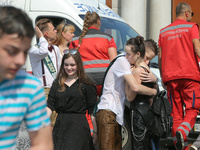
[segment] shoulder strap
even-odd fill
[[[110,68],[114,63],[117,59],[118,58],[123,56],[125,55],[119,55],[111,61],[108,67],[105,72],[103,79],[102,87],[100,93],[100,95],[99,98],[102,94],[102,92],[104,84],[105,78]]]
[[[41,61],[42,68],[42,72],[43,82],[44,86],[46,86],[46,81],[44,68],[43,58]]]
[[[165,110],[164,103],[161,97],[161,103],[160,108],[161,106],[160,110],[161,116],[161,122],[164,132],[166,132],[165,118],[166,113]]]
[[[148,69],[142,66],[139,66],[144,69],[144,71],[149,73],[149,71],[147,70]]]
[[[55,80],[57,73],[53,63],[50,56],[49,55],[47,56],[44,58],[43,57],[44,63],[52,76]]]

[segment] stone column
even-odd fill
[[[145,38],[146,38],[146,0],[121,0],[121,17],[132,27],[142,36]]]
[[[150,0],[150,12],[149,29],[149,38],[153,38],[157,43],[158,41],[160,29],[166,26],[171,23],[171,0]]]

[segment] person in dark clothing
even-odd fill
[[[132,141],[132,146],[133,150],[147,150],[151,149],[151,138],[152,120],[153,114],[151,110],[152,97],[147,95],[139,94],[134,93],[133,91],[131,95],[128,89],[126,92],[127,98],[131,103],[131,125],[133,138]],[[144,60],[145,52],[145,48],[144,41],[143,37],[135,37],[137,38],[132,38],[127,41],[126,47],[129,51],[127,52],[132,53],[135,55],[135,60],[133,64],[132,65],[132,73],[135,78],[136,78],[137,82],[150,88],[156,88],[154,83],[152,82],[142,82],[140,76],[142,72],[147,72],[149,74],[150,70],[148,66],[145,62]],[[127,84],[125,88],[128,88]]]
[[[97,90],[97,94],[99,97],[102,86],[104,74],[111,61],[117,56],[117,47],[113,37],[109,34],[105,33],[100,30],[101,26],[100,16],[96,12],[92,11],[88,11],[85,15],[84,21],[83,24],[83,28],[80,36],[76,37],[73,38],[71,43],[70,44],[69,48],[75,48],[79,50],[83,63],[84,68],[86,73],[94,82],[96,86]],[[98,130],[96,126],[92,126],[91,121],[91,119],[94,125],[95,125],[96,120],[94,116],[89,117],[91,116],[88,115],[88,120],[91,130],[93,130],[95,135],[93,136],[97,136],[98,135],[94,132]]]
[[[49,114],[55,110],[58,114],[53,130],[53,134],[54,148],[56,150],[64,150],[68,149],[81,150],[94,150],[94,148],[89,126],[85,115],[88,110],[88,114],[92,114],[96,100],[97,94],[95,85],[87,77],[84,72],[83,66],[80,54],[76,49],[70,49],[65,52],[62,61],[60,71],[57,77],[54,81],[49,93],[47,103],[48,110]]]

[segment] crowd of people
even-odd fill
[[[55,28],[51,19],[42,18],[37,21],[34,28],[31,20],[26,13],[21,10],[11,6],[0,6],[0,13],[0,111],[0,149],[11,149],[15,144],[20,125],[24,121],[28,130],[31,142],[31,149],[43,150],[46,149],[64,150],[68,149],[85,150],[95,150],[94,146],[98,144],[100,150],[122,150],[122,140],[121,129],[124,124],[124,118],[125,98],[130,102],[130,119],[132,132],[132,137],[131,142],[133,150],[159,150],[159,138],[155,141],[152,135],[153,123],[153,114],[151,110],[151,106],[153,102],[153,98],[158,92],[157,78],[150,70],[149,65],[150,61],[159,53],[159,67],[162,79],[167,88],[167,95],[172,108],[173,125],[172,132],[175,148],[179,150],[188,150],[188,145],[187,136],[195,124],[195,120],[200,108],[199,95],[200,74],[198,62],[200,55],[199,30],[197,24],[190,22],[193,15],[192,9],[187,3],[179,3],[176,9],[177,20],[161,30],[158,43],[151,39],[144,40],[144,38],[140,36],[130,38],[126,43],[124,53],[117,55],[117,47],[113,37],[110,35],[100,31],[101,25],[100,16],[95,12],[88,11],[85,16],[81,35],[74,37],[75,27],[63,21]],[[20,69],[24,64],[28,53],[29,54],[33,75],[25,72]],[[196,150],[200,147],[198,139],[190,148]],[[36,33],[37,43],[31,47],[31,40]]]

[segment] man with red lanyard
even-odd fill
[[[58,47],[50,44],[54,41],[55,41],[57,32],[50,19],[41,19],[36,22],[36,26],[35,28],[37,39],[39,40],[37,45],[32,47],[29,52],[29,55],[32,68],[32,71],[35,76],[38,77],[43,84],[45,91],[46,96],[48,96],[48,93],[51,86],[58,72],[61,62],[60,52]]]
[[[53,82],[56,77],[60,67],[61,63],[61,58],[60,51],[58,47],[54,45],[50,45],[56,40],[56,36],[57,32],[51,20],[47,19],[41,19],[36,22],[36,26],[35,28],[36,34],[38,41],[37,45],[34,46],[30,49],[29,54],[32,70],[33,75],[37,77],[42,83],[44,87],[46,98],[47,100],[50,88],[51,87]],[[54,111],[51,117],[51,125],[54,126],[55,120],[57,115]]]
[[[172,108],[173,125],[172,130],[172,135],[174,138],[174,143],[178,150],[188,149],[187,137],[190,131],[194,127],[196,117],[199,112],[200,106],[200,72],[198,62],[200,55],[199,30],[198,24],[190,22],[194,13],[192,11],[191,7],[186,3],[179,3],[176,9],[176,20],[171,24],[164,28],[160,30],[159,41],[159,57],[158,59],[160,72],[162,77],[163,83],[167,86],[168,98]],[[183,108],[185,105],[185,109]]]

